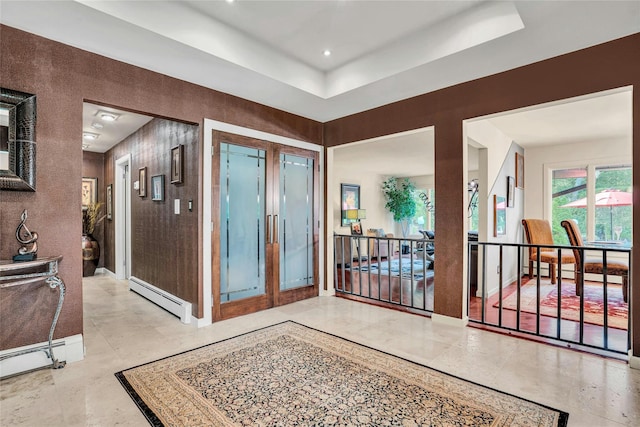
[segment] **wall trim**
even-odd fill
[[[628,351],[629,361],[629,367],[633,369],[640,369],[640,358],[639,356],[635,356],[634,357],[632,349]]]
[[[468,316],[465,316],[461,319],[448,316],[440,315],[442,314],[433,313],[431,316],[433,323],[442,324],[451,326],[462,327],[466,327],[469,322]]]
[[[325,151],[323,146],[316,144],[240,126],[205,118],[203,128],[203,169],[202,184],[203,192],[202,211],[203,229],[202,244],[203,264],[202,268],[203,286],[203,318],[198,320],[198,327],[206,326],[212,323],[212,312],[213,302],[211,285],[212,281],[211,248],[212,242],[211,237],[213,225],[211,191],[212,156],[213,132],[215,130],[226,132],[276,143],[315,151],[319,153],[319,165],[320,169],[319,178],[319,191],[323,192],[324,175]],[[325,208],[325,202],[320,196],[319,217],[319,235],[322,236],[325,232],[324,216]],[[319,265],[322,266],[324,262],[324,240],[320,237],[319,246]],[[320,284],[319,288],[323,287],[325,272],[320,267],[318,280]]]
[[[191,320],[192,304],[136,277],[132,276],[129,279],[129,289],[134,292],[142,296],[180,318],[182,323],[189,324]]]
[[[48,350],[48,342],[42,342],[17,348],[0,351],[0,379],[9,376],[45,367],[51,365],[51,361],[46,355],[44,350]],[[84,359],[84,351],[83,336],[80,334],[54,340],[52,343],[54,355],[59,361],[64,361],[71,363]],[[43,350],[12,357],[13,354],[18,354],[23,350],[39,349]]]
[[[127,279],[131,268],[131,195],[130,191],[131,185],[131,154],[126,154],[115,160],[115,175],[114,179],[115,183],[115,240],[115,269],[116,279]],[[120,175],[126,170],[129,171],[124,176]]]
[[[111,278],[116,279],[116,277],[115,273],[104,267],[99,267],[101,268],[97,268],[95,273],[94,276],[101,275],[105,275]]]

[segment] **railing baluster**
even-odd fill
[[[594,343],[586,333],[599,327],[589,325],[589,329],[585,329],[585,305],[590,300],[585,298],[585,278],[584,263],[576,272],[576,289],[583,288],[579,300],[579,313],[575,320],[563,319],[568,313],[562,306],[563,301],[562,290],[567,285],[563,278],[562,263],[558,263],[557,286],[551,288],[557,293],[555,310],[545,311],[542,305],[545,298],[542,285],[541,245],[517,243],[474,242],[467,247],[467,256],[471,258],[472,245],[478,247],[478,254],[481,258],[477,277],[482,290],[477,296],[470,294],[471,266],[467,265],[467,281],[464,285],[467,290],[467,312],[470,321],[524,334],[534,335],[586,347],[592,347],[603,351],[625,355],[630,347],[630,320],[628,315],[625,342],[620,342],[618,329],[609,329],[612,321],[609,317],[610,305],[608,300],[609,290],[609,267],[603,267],[602,291],[603,305],[602,336]],[[422,270],[419,271],[420,262],[416,250],[418,243],[426,243],[427,239],[386,238],[377,237],[372,242],[369,237],[343,236],[334,235],[334,258],[337,264],[334,269],[336,293],[377,300],[389,305],[407,307],[412,311],[416,310],[433,311],[433,306],[427,306],[432,297],[435,285],[428,289],[426,247],[422,249]],[[359,270],[345,256],[347,243],[352,244],[359,239],[367,241],[367,251],[360,247],[360,255],[367,255],[363,258],[369,261],[367,278],[363,279],[361,273],[355,285],[359,282],[368,284],[369,294],[361,287],[360,292],[355,291],[353,279]],[[604,266],[608,265],[609,251],[624,254],[630,265],[631,255],[627,248],[595,249],[591,247],[579,247],[556,245],[543,245],[557,251],[557,257],[561,260],[563,250],[580,251],[583,259],[585,251],[601,251]],[[515,282],[509,284],[509,290],[515,285],[515,295],[506,296],[503,280],[512,270],[504,265],[510,258],[511,252],[505,252],[505,247],[516,247],[517,276]],[[524,254],[530,248],[537,250],[535,273],[537,277],[535,282],[523,283]],[[495,306],[489,303],[489,287],[493,289],[495,276],[489,276],[487,265],[499,256],[498,289],[495,296],[499,298]],[[377,275],[371,278],[371,258],[375,248],[379,249],[387,245],[389,255],[386,260],[377,259]],[[531,300],[535,299],[535,305],[530,312],[535,314],[535,331],[530,322],[523,322],[527,317],[533,319],[525,305],[526,292],[531,288]],[[416,297],[420,280],[415,275],[420,274],[424,283],[422,306]],[[409,257],[403,257],[400,245],[404,242],[408,243]],[[402,284],[403,280],[410,283],[411,297],[404,298],[407,291]],[[376,292],[371,283],[377,277],[378,298],[370,296]],[[516,321],[512,322],[506,311],[515,309]],[[394,266],[400,269],[391,275],[382,270],[384,265],[389,272]],[[402,269],[408,260],[411,264],[406,270],[409,275],[402,275]],[[571,335],[567,335],[567,325],[578,327],[578,332],[574,328]],[[382,290],[385,286],[388,290],[388,300],[382,297]],[[506,300],[516,297],[514,305],[507,305]],[[489,246],[498,246],[498,253],[491,252]],[[365,267],[361,256],[357,263],[361,268]],[[392,297],[394,288],[401,298]],[[392,248],[393,244],[398,244],[398,254]],[[337,251],[342,247],[342,257],[337,257]],[[630,284],[632,272],[629,271],[627,280]],[[610,342],[615,335],[615,346]],[[551,323],[555,319],[555,328]],[[386,286],[381,284],[386,279]]]
[[[579,285],[581,289],[580,296],[579,324],[579,343],[582,344],[584,343],[584,291],[585,272],[584,267],[585,252],[583,249],[579,249],[580,253],[580,257],[583,261],[581,262],[580,271],[580,283],[576,283],[576,290]]]
[[[499,309],[498,316],[498,326],[502,328],[503,306],[503,251],[503,247],[501,244],[499,247],[499,259],[498,290],[499,296],[498,311]]]
[[[541,250],[541,246],[536,246],[536,306],[536,327],[535,331],[536,335],[540,335],[540,295],[541,281],[540,277],[541,275],[540,254]]]
[[[410,257],[410,276],[411,274],[410,283],[410,306],[413,307],[414,305],[414,261],[413,256],[414,252],[414,241],[410,241],[409,255]],[[402,277],[402,270],[400,273]],[[402,279],[401,281],[401,288],[402,286]],[[401,299],[401,303],[402,305],[402,301]]]
[[[481,311],[481,319],[483,324],[487,323],[486,322],[486,301],[488,294],[486,287],[486,270],[487,258],[486,254],[487,250],[487,246],[483,244],[483,255],[482,260],[483,258],[482,273],[482,288]]]
[[[562,264],[561,259],[562,261],[561,249],[557,249],[557,255],[559,262],[557,268],[558,279],[557,282],[557,308],[556,331],[556,338],[560,339],[561,333],[561,325],[562,321],[561,312],[561,304],[562,274]]]
[[[367,256],[367,272],[368,292],[367,296],[371,298],[371,265],[372,263],[371,252],[370,250],[372,246],[370,243],[371,241],[371,237],[367,236],[366,238]]]
[[[607,251],[605,249],[603,252],[603,296],[604,302],[603,325],[603,347],[608,350],[608,297],[607,293],[608,279]],[[583,290],[584,293],[584,287]]]
[[[521,323],[521,297],[522,275],[521,271],[522,267],[522,254],[521,249],[522,248],[518,247],[518,252],[517,261],[518,267],[516,295],[517,295],[516,304],[516,329],[520,331]]]

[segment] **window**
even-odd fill
[[[576,221],[583,236],[584,240],[623,241],[631,242],[632,234],[632,169],[630,165],[589,165],[584,167],[567,169],[557,169],[552,171],[552,224],[554,240],[558,245],[569,245],[564,229],[560,225],[561,220],[572,219]]]
[[[416,206],[416,211],[414,216],[410,221],[409,234],[420,234],[420,230],[434,230],[435,226],[435,190],[431,189],[416,189],[413,194],[414,199]]]

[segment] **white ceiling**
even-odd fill
[[[224,1],[18,1],[0,0],[0,21],[4,24],[125,62],[323,122],[431,91],[538,61],[635,33],[640,32],[640,1],[402,1],[258,1],[238,0],[232,3]],[[603,114],[597,112],[618,110],[595,102],[583,112],[576,110],[581,104],[534,116],[527,112],[490,120],[521,145],[575,138],[592,137],[604,129],[609,133],[624,125],[613,120],[598,128],[593,121],[575,120],[588,114],[601,121]],[[105,126],[92,151],[104,151],[108,141],[118,139]],[[118,133],[127,135],[136,130],[119,120]],[[322,53],[324,49],[332,49],[332,55],[326,58]],[[548,130],[542,139],[544,125]]]
[[[640,1],[630,1],[305,1],[144,1],[0,1],[0,22],[27,31],[99,54],[323,122],[413,96],[573,51],[640,31]],[[328,59],[321,54],[327,47],[334,52]]]
[[[109,107],[91,104],[85,102],[83,105],[83,133],[87,132],[98,136],[96,139],[91,139],[83,138],[83,149],[92,152],[104,153],[149,122],[153,117],[138,114]],[[113,113],[119,116],[115,121],[106,121],[101,118],[100,112]]]

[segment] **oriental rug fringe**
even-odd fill
[[[438,426],[566,426],[569,414],[539,404],[472,383],[423,366],[293,322],[284,322],[150,363],[116,373],[117,378],[153,426],[295,426],[421,425]]]

